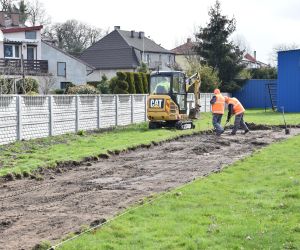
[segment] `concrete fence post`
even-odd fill
[[[16,104],[17,120],[17,140],[22,140],[22,96],[16,96]]]
[[[134,122],[134,95],[131,95],[131,124],[135,123]]]
[[[53,117],[53,96],[48,96],[48,100],[49,116],[49,136],[53,136],[54,135],[53,132],[53,122],[54,124]]]
[[[75,101],[76,116],[75,121],[75,132],[78,132],[80,128],[80,122],[79,124],[80,119],[79,104],[79,96],[77,95],[76,94]]]
[[[100,121],[101,108],[100,110],[101,107],[100,106],[101,100],[100,101],[101,96],[99,94],[97,97],[97,127],[99,130],[101,126]]]
[[[147,121],[147,95],[144,95],[144,102],[145,108],[144,106],[145,113],[144,120]]]
[[[204,112],[207,112],[207,99],[206,94],[204,94],[204,98],[205,104],[204,105],[205,109]]]
[[[115,116],[116,114],[115,121],[115,126],[118,126],[118,122],[119,108],[119,96],[117,95],[115,95]]]

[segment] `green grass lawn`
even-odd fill
[[[0,146],[0,177],[12,172],[16,174],[28,173],[40,167],[55,167],[57,162],[62,161],[75,160],[77,161],[90,156],[96,156],[101,153],[105,153],[109,150],[120,150],[137,145],[151,143],[151,141],[159,141],[175,137],[181,134],[186,134],[208,129],[212,129],[211,117],[211,113],[201,113],[201,119],[195,122],[196,126],[195,130],[180,131],[172,129],[149,130],[146,123],[138,125],[133,125],[126,128],[117,129],[109,132],[97,133],[85,133],[81,135],[70,134],[33,140],[16,142],[9,145]],[[270,111],[265,113],[264,110],[248,110],[245,119],[248,122],[253,122],[263,124],[283,124],[281,114]],[[287,114],[286,120],[290,124],[300,124],[300,114]],[[224,125],[226,117],[222,120]]]
[[[179,189],[172,191],[165,196],[128,213],[105,225],[100,229],[91,233],[85,234],[63,245],[59,249],[63,250],[130,249],[277,249],[300,249],[300,135],[270,146],[255,153],[250,157],[235,163],[220,173],[196,181]]]

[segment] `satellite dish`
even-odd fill
[[[4,36],[2,31],[0,29],[0,42],[3,42],[4,40]]]

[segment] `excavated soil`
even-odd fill
[[[200,176],[206,176],[211,173],[220,171],[223,167],[250,154],[255,150],[269,144],[300,133],[300,129],[294,127],[289,136],[285,135],[283,130],[268,129],[253,131],[246,135],[239,134],[231,137],[228,130],[220,138],[210,134],[204,134],[178,138],[177,140],[150,147],[146,145],[140,148],[104,159],[106,156],[96,162],[89,162],[69,168],[59,168],[55,171],[44,172],[43,180],[26,179],[0,182],[0,249],[30,249],[38,243],[45,240],[49,240],[53,243],[58,242],[68,233],[78,231],[82,225],[95,225],[123,210],[131,204],[136,203],[142,198],[158,192],[162,192],[191,181]]]

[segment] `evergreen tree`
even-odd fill
[[[126,72],[127,77],[126,79],[128,83],[129,87],[128,88],[128,92],[131,94],[136,94],[135,84],[134,79],[134,73],[132,72]]]
[[[126,73],[122,72],[117,72],[117,79],[115,87],[113,93],[116,94],[128,94],[128,84],[125,79],[126,79]]]
[[[144,93],[148,93],[148,80],[147,73],[141,73],[142,75],[143,85]]]
[[[218,72],[219,77],[222,82],[220,87],[222,91],[233,91],[239,88],[238,84],[234,80],[239,73],[244,67],[242,63],[243,53],[238,47],[228,40],[229,36],[236,30],[236,21],[234,18],[230,19],[228,17],[221,14],[220,2],[217,0],[215,4],[209,11],[210,20],[206,27],[200,27],[200,31],[196,35],[197,40],[196,51],[203,59],[203,61],[213,68],[213,70]]]
[[[110,93],[109,82],[107,77],[104,73],[101,78],[101,80],[97,86],[97,88],[100,92],[102,94],[108,94]]]
[[[141,73],[134,73],[134,77],[135,85],[136,93],[138,94],[142,94],[146,93],[144,91],[143,81]]]

